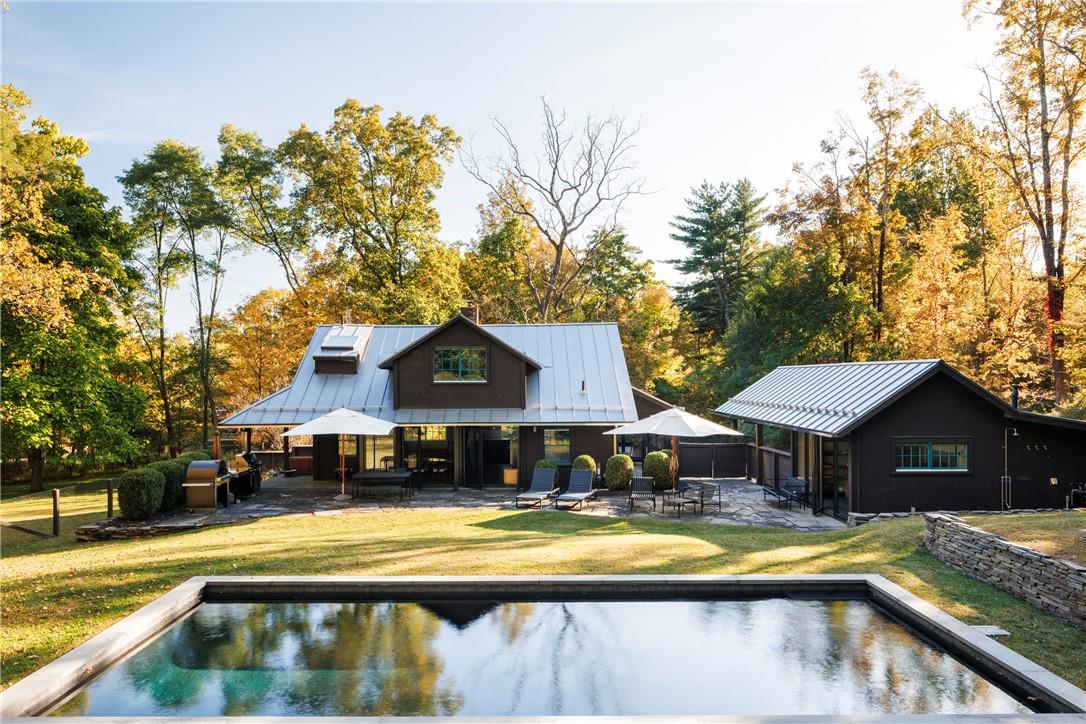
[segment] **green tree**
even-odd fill
[[[370,321],[418,323],[436,322],[455,310],[460,301],[456,253],[437,240],[441,220],[432,202],[444,178],[445,167],[461,140],[451,128],[440,125],[434,115],[425,115],[419,121],[399,113],[382,122],[380,106],[363,106],[353,99],[336,109],[331,127],[323,134],[303,126],[291,132],[278,151],[295,184],[292,194],[297,217],[306,219],[316,233],[335,241],[337,251],[346,263],[338,268],[352,274],[351,282]]]
[[[677,303],[690,317],[700,331],[709,332],[716,340],[726,334],[736,306],[756,269],[763,247],[759,234],[764,215],[762,206],[765,197],[757,195],[752,184],[745,178],[732,184],[724,183],[714,186],[706,182],[693,189],[686,202],[688,209],[686,214],[676,216],[671,225],[675,230],[670,237],[684,244],[688,251],[688,256],[672,262],[679,272],[692,277],[692,281],[677,287]]]
[[[794,245],[785,245],[769,251],[757,280],[749,286],[726,338],[725,375],[721,381],[720,398],[725,398],[780,365],[800,363],[842,361],[843,339],[849,332],[850,322],[866,309],[862,291],[857,286],[842,284],[836,260],[828,253],[812,255],[800,253]]]
[[[161,284],[169,284],[170,275],[180,273],[173,265],[179,251],[187,263],[195,315],[194,338],[197,369],[200,385],[202,445],[209,439],[215,413],[214,354],[214,335],[225,270],[223,263],[228,247],[230,223],[226,208],[221,204],[212,185],[212,170],[205,165],[199,149],[170,140],[155,145],[143,159],[137,160],[119,178],[127,202],[132,209],[136,228],[145,232],[144,241],[154,249],[148,255],[154,265],[161,263],[167,270],[162,281],[153,280],[156,292]],[[163,248],[158,237],[160,233],[168,240]],[[152,307],[159,303],[157,298],[152,300]]]
[[[17,223],[17,232],[33,251],[37,274],[64,278],[68,270],[78,269],[86,282],[64,292],[42,307],[4,301],[2,384],[5,393],[2,413],[4,458],[27,457],[31,472],[31,490],[42,490],[45,463],[79,466],[118,463],[134,458],[143,447],[135,432],[142,426],[144,399],[142,393],[118,381],[115,374],[121,363],[117,349],[123,335],[116,322],[115,310],[125,303],[135,284],[135,275],[128,265],[134,252],[134,238],[117,209],[108,207],[106,197],[86,184],[77,160],[86,146],[58,133],[55,125],[41,118],[28,130],[20,127],[26,99],[8,86],[5,97],[15,102],[4,107],[4,198],[11,198],[21,186],[24,198],[28,184],[38,184],[37,223]],[[11,238],[13,229],[5,228],[5,236]]]
[[[308,247],[308,236],[302,220],[291,206],[284,202],[284,171],[275,150],[269,147],[254,133],[226,124],[221,128],[219,136],[220,158],[214,170],[214,186],[228,214],[230,231],[244,241],[271,253],[281,265],[287,285],[294,293],[300,288],[300,256]]]

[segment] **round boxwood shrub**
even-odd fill
[[[645,476],[653,478],[656,489],[666,489],[671,487],[672,479],[670,470],[671,466],[671,462],[670,455],[662,451],[655,451],[647,454],[644,459],[643,464],[643,469]]]
[[[165,476],[156,469],[142,468],[137,470],[126,472],[118,480],[118,501],[122,517],[132,520],[143,520],[153,515],[160,510],[165,486]]]
[[[184,499],[184,490],[182,485],[185,480],[187,471],[187,463],[176,460],[164,460],[148,464],[145,469],[155,470],[161,473],[165,479],[161,506],[161,510],[169,510]]]
[[[210,452],[205,450],[200,450],[198,451],[193,451],[186,454],[190,459],[190,461],[195,461],[199,460],[204,461],[213,459]]]
[[[535,465],[535,469],[557,469],[557,464],[554,460],[548,459],[542,459],[537,461]]]
[[[583,469],[592,471],[594,475],[597,468],[595,460],[590,455],[579,455],[574,460],[572,464],[572,469]]]
[[[617,454],[612,456],[606,461],[605,468],[605,477],[608,489],[617,491],[626,489],[629,485],[634,473],[634,464],[630,456],[623,454]]]

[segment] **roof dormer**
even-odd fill
[[[342,325],[332,327],[326,335],[313,355],[315,372],[319,374],[356,374],[359,362],[368,340],[367,327]]]

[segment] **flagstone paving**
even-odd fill
[[[465,508],[513,509],[515,490],[443,489],[424,489],[408,500],[402,500],[391,490],[368,494],[364,501],[337,501],[332,498],[339,492],[339,484],[314,481],[307,475],[292,478],[276,477],[264,481],[261,492],[252,498],[204,516],[196,525],[210,525],[291,514],[339,515],[387,510]],[[817,516],[795,504],[790,508],[773,500],[763,500],[762,487],[742,479],[713,480],[721,487],[721,503],[719,511],[712,507],[699,514],[684,513],[683,519],[723,525],[743,525],[811,531],[843,528],[844,524],[828,516]],[[597,500],[577,513],[594,516],[676,519],[676,514],[639,503],[631,510],[625,494],[600,491]],[[549,504],[539,512],[545,513],[555,509]]]

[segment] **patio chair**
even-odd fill
[[[663,491],[663,509],[670,507],[675,509],[680,518],[683,510],[689,504],[697,514],[700,505],[703,513],[703,501],[704,489],[699,483],[679,480],[676,488]]]
[[[559,489],[555,484],[556,468],[535,468],[529,490],[516,496],[515,501],[515,507],[519,508],[519,503],[524,502],[530,507],[536,505],[541,508],[544,502],[557,493]]]
[[[596,492],[593,488],[593,471],[580,469],[571,469],[570,477],[566,492],[554,498],[554,506],[558,509],[561,501],[569,504],[566,510],[582,507],[584,503],[595,497]]]
[[[635,477],[631,480],[629,496],[629,505],[631,509],[634,507],[634,502],[646,500],[652,502],[654,512],[656,507],[656,493],[653,478]]]

